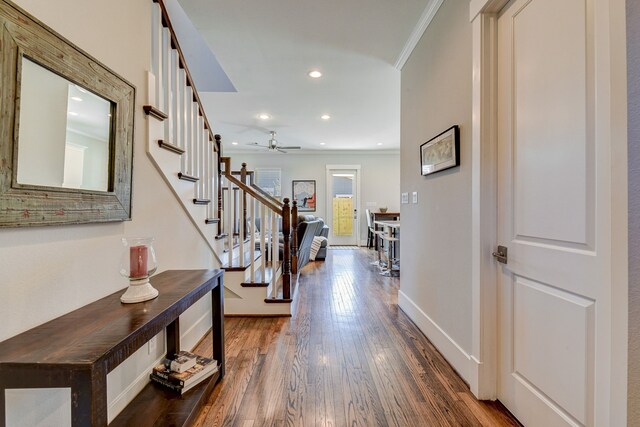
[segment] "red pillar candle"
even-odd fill
[[[140,246],[134,246],[130,247],[130,278],[133,279],[146,278],[148,271],[147,266],[148,250],[147,246],[142,245]]]

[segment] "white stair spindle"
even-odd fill
[[[276,298],[277,294],[277,275],[279,251],[279,238],[277,222],[279,216],[272,212],[272,248],[271,246],[272,254],[272,298]]]
[[[184,142],[181,137],[181,126],[183,119],[180,107],[181,103],[180,96],[182,92],[180,80],[179,65],[179,58],[176,50],[172,48],[171,55],[172,83],[172,117],[170,118],[173,123],[173,132],[171,141],[176,145],[183,148]]]
[[[177,142],[172,139],[173,131],[173,125],[171,117],[174,115],[172,105],[172,96],[171,92],[172,88],[171,56],[172,58],[171,38],[169,30],[166,28],[162,28],[162,66],[163,70],[162,77],[162,94],[165,110],[164,112],[168,115],[169,119],[164,121],[164,137],[165,141],[174,144]]]
[[[152,6],[152,21],[153,25],[152,34],[152,55],[153,73],[155,77],[155,105],[159,110],[163,111],[165,106],[164,101],[164,96],[163,92],[164,88],[163,52],[163,36],[162,13],[160,7],[156,2]]]
[[[185,136],[183,148],[186,152],[181,157],[181,169],[191,176],[192,172],[188,165],[188,162],[191,155],[190,148],[193,142],[193,137],[191,124],[193,119],[192,114],[193,114],[191,105],[192,89],[191,87],[186,87],[185,93],[183,99],[185,108],[184,119],[184,132]]]
[[[261,276],[264,283],[265,280],[265,274],[267,254],[266,241],[266,206],[261,203],[259,207],[260,211],[260,241],[261,263]]]
[[[234,226],[232,222],[232,212],[234,208],[232,204],[234,199],[233,194],[232,185],[230,181],[231,180],[227,180],[227,200],[225,204],[226,210],[227,237],[228,247],[228,264],[230,268],[232,266],[233,254],[233,236]]]
[[[251,260],[250,269],[250,281],[253,283],[255,280],[255,232],[255,213],[256,209],[255,202],[255,198],[249,197],[250,220],[249,224],[250,242],[250,256]]]
[[[198,118],[198,175],[196,175],[202,179],[198,182],[199,192],[199,197],[206,198],[205,186],[206,180],[205,168],[206,148],[205,132],[204,123],[204,117],[199,115]]]
[[[205,178],[200,174],[200,170],[198,167],[201,149],[200,144],[200,130],[199,126],[200,120],[200,116],[198,113],[198,105],[193,105],[193,91],[191,91],[191,96],[186,100],[191,107],[191,113],[194,120],[190,123],[193,136],[193,156],[191,159],[191,170],[193,171],[193,175],[201,179],[196,184],[196,193],[198,198],[202,197],[200,190],[201,181]]]
[[[212,192],[212,160],[213,154],[212,145],[209,140],[208,133],[205,133],[205,154],[206,152],[205,171],[206,181],[205,190],[206,198],[211,201],[207,206],[207,218],[213,218],[213,210],[214,200]]]
[[[244,234],[245,225],[244,218],[244,214],[245,204],[244,206],[245,196],[244,198],[245,192],[243,188],[239,192],[239,199],[238,220],[239,228],[238,226],[239,242],[239,247],[240,265],[244,266],[245,255]]]
[[[188,88],[186,84],[186,71],[181,68],[178,70],[179,80],[179,106],[178,115],[180,124],[179,133],[180,137],[179,138],[183,143],[188,140],[188,135],[186,123],[188,119],[188,103],[185,101],[188,96]]]

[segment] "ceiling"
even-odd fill
[[[269,0],[178,0],[181,6],[220,64],[236,91],[199,92],[214,132],[222,135],[225,149],[257,150],[249,142],[267,143],[270,129],[277,131],[277,139],[281,145],[299,145],[305,150],[399,150],[400,128],[400,71],[394,67],[431,0]],[[317,80],[307,76],[310,70],[320,70],[324,75]],[[266,121],[257,117],[263,113],[271,116]],[[332,116],[328,121],[320,118],[325,114]]]

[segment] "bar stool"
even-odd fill
[[[390,233],[384,233],[381,237],[383,242],[386,246],[386,254],[387,260],[385,268],[381,273],[382,275],[389,276],[399,276],[399,259],[396,257],[397,253],[397,249],[396,245],[398,244],[400,238],[392,236]],[[384,250],[379,251],[379,256],[383,251]]]

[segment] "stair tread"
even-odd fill
[[[283,291],[282,284],[283,280],[282,275],[278,280],[277,284],[278,288],[276,295],[276,298],[265,298],[265,303],[293,303],[295,299],[295,292],[297,287],[298,281],[297,275],[291,274],[291,299],[283,299]]]
[[[269,261],[265,267],[265,278],[262,277],[262,273],[260,267],[260,265],[256,265],[255,280],[252,282],[248,280],[240,284],[245,287],[267,287],[270,283],[273,276],[273,269]],[[282,268],[282,263],[278,267],[277,272],[280,272]]]
[[[224,261],[222,264],[221,268],[227,271],[243,271],[247,269],[250,265],[252,261],[250,251],[248,251],[244,254],[244,258],[241,263],[240,257],[236,250],[234,250],[234,255],[230,266],[228,262],[228,256],[226,252],[222,257]],[[255,256],[253,261],[260,259],[261,254],[260,250],[255,250]]]

